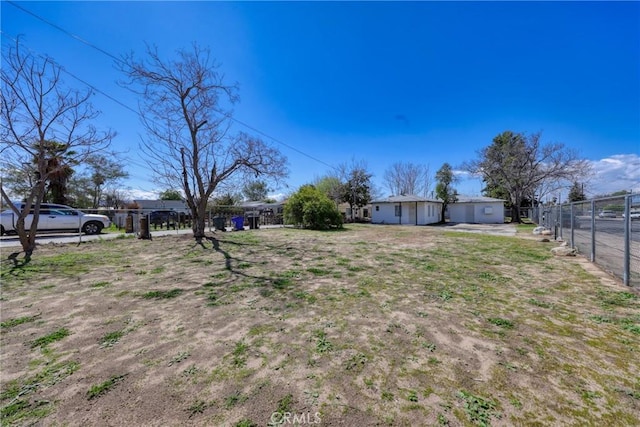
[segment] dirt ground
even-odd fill
[[[640,302],[637,291],[629,289],[580,258],[559,258],[549,255],[554,243],[542,243],[529,236],[495,236],[457,232],[449,228],[349,225],[344,231],[324,232],[290,229],[277,229],[211,234],[211,239],[198,246],[188,234],[159,237],[152,240],[122,239],[73,245],[48,245],[39,247],[31,264],[18,269],[2,261],[1,400],[3,425],[161,426],[368,425],[640,425]]]

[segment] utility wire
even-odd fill
[[[32,12],[10,0],[5,1],[13,6],[43,22],[70,37],[94,49],[121,64],[123,63],[122,59],[76,35],[68,31],[56,24]],[[214,108],[215,111],[223,115],[230,120],[263,136],[279,144],[304,156],[334,170],[339,170],[334,166],[329,164],[268,134],[245,122],[235,118],[229,114]],[[60,67],[69,75],[101,94],[127,109],[139,115],[140,113],[111,96]]]
[[[27,49],[31,54],[37,56],[50,62],[60,69],[64,73],[79,81],[94,91],[101,94],[121,106],[139,116],[139,112],[98,88],[67,70],[52,58],[48,56],[35,51],[22,43],[20,44]],[[127,158],[128,163],[138,167],[151,171],[154,170],[147,165],[144,165],[139,162],[134,161],[132,158]],[[15,42],[19,41],[12,36],[1,30],[0,29],[0,34],[9,38]]]
[[[329,164],[306,153],[269,135],[258,129],[244,122],[233,117],[229,113],[225,113],[219,110],[215,109],[213,110],[223,115],[229,119],[259,134],[274,141],[275,142],[282,145],[307,157],[332,169],[337,170],[335,166]]]
[[[121,106],[137,115],[140,113],[112,96],[72,73],[53,59],[52,57],[39,53],[28,47],[27,48],[31,53],[56,65],[59,69],[73,78],[79,81],[96,92],[106,97]],[[2,30],[0,30],[0,34],[4,35],[12,40],[17,43],[20,41]],[[23,47],[25,44],[20,42]]]
[[[36,14],[21,6],[14,1],[6,0],[6,2],[15,7],[39,20],[51,26],[60,31],[68,36],[77,40],[108,56],[116,61],[121,62],[122,60],[113,55],[107,51],[100,48],[74,34]]]

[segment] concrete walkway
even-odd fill
[[[446,223],[443,228],[453,231],[466,232],[484,234],[504,236],[515,236],[517,231],[515,224],[478,224],[456,223]]]

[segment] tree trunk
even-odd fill
[[[35,239],[36,235],[35,232],[36,224],[35,228],[33,222],[30,230],[28,232],[25,228],[25,218],[19,218],[16,223],[15,226],[22,248],[25,254],[24,259],[24,264],[29,262],[33,253],[36,248],[36,244]]]
[[[521,223],[520,211],[521,199],[520,197],[516,196],[512,204],[511,213],[511,223]]]
[[[204,203],[198,203],[192,210],[193,220],[193,224],[192,228],[196,242],[201,243],[203,238],[205,237],[205,232],[206,209],[206,202]]]

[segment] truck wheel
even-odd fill
[[[98,234],[102,231],[103,225],[97,222],[87,222],[83,227],[83,232],[88,235]]]

